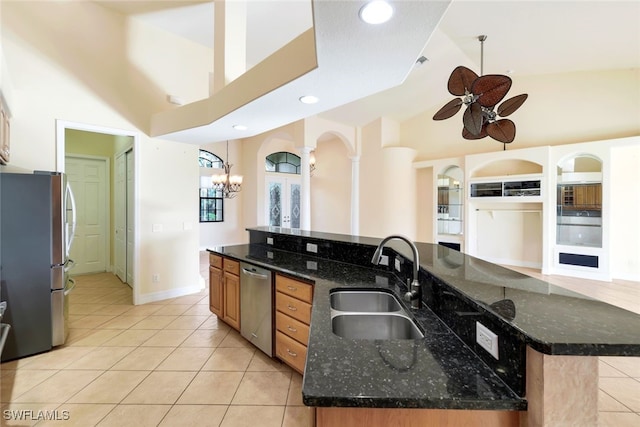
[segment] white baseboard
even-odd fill
[[[163,300],[192,294],[200,292],[204,287],[204,282],[197,284],[199,285],[177,288],[144,294],[138,296],[137,304],[139,305]]]

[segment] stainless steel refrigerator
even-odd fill
[[[0,301],[7,303],[2,322],[11,326],[0,359],[5,361],[43,352],[64,343],[68,335],[68,297],[76,283],[68,276],[73,263],[68,256],[75,226],[75,208],[72,195],[64,174],[53,172],[36,172],[31,173],[0,173]]]

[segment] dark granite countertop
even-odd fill
[[[549,283],[440,245],[421,243],[416,243],[419,252],[421,268],[453,289],[476,306],[490,312],[496,319],[524,336],[528,345],[540,352],[552,355],[624,356],[640,356],[640,315]],[[255,227],[247,230],[252,230],[347,243],[357,246],[376,246],[382,239],[318,232],[293,230],[276,227]],[[411,252],[403,242],[391,241],[388,246],[410,260]],[[508,301],[513,304],[509,310],[499,310],[503,301]]]
[[[526,410],[526,400],[518,396],[427,307],[411,312],[425,334],[424,339],[408,340],[349,340],[332,333],[329,293],[334,288],[383,288],[399,295],[407,289],[393,274],[370,268],[273,249],[259,245],[235,245],[208,249],[213,252],[314,282],[314,297],[309,341],[303,388],[304,404],[311,406],[381,407],[410,408],[521,410]]]
[[[314,297],[308,351],[303,387],[304,403],[311,406],[338,406],[471,409],[524,410],[527,405],[524,395],[525,345],[545,354],[596,356],[603,355],[640,356],[640,315],[628,311],[439,245],[416,243],[420,258],[420,281],[423,293],[423,309],[411,312],[425,334],[425,338],[416,340],[373,341],[344,339],[332,333],[329,293],[333,288],[384,288],[400,296],[407,290],[402,281],[411,275],[411,251],[403,241],[390,241],[391,256],[398,257],[402,265],[401,271],[392,273],[386,268],[374,267],[370,262],[373,251],[382,239],[267,227],[250,228],[251,244],[211,248],[210,251],[315,282]],[[496,361],[475,343],[475,321],[481,322],[499,335],[501,358]],[[317,254],[306,252],[306,243],[317,243]],[[265,244],[270,236],[275,246]]]

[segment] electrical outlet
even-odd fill
[[[266,241],[268,245],[273,245],[274,243],[274,241],[272,237],[267,237]]]
[[[307,269],[312,270],[317,270],[318,268],[318,263],[314,261],[307,261]]]
[[[157,274],[153,274],[152,278],[152,282],[155,283],[159,283],[160,279],[160,278],[159,274],[155,273]]]
[[[479,322],[476,322],[476,342],[496,359],[499,360],[498,341],[498,336],[486,327]]]
[[[317,253],[317,244],[307,243],[306,246],[306,251],[309,252],[313,253]]]
[[[399,257],[396,257],[395,260],[395,270],[399,272],[401,271],[401,261]]]
[[[157,224],[152,224],[152,232],[162,232],[163,230],[163,224],[161,224],[155,223]]]

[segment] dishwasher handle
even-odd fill
[[[255,272],[246,268],[242,268],[243,275],[244,274],[246,274],[253,277],[264,280],[270,279],[268,274],[263,274]]]

